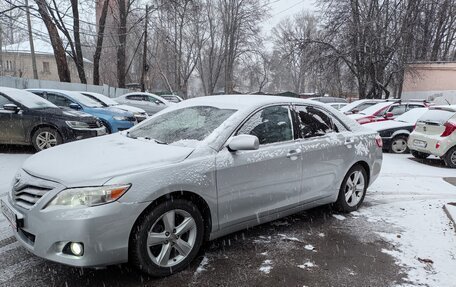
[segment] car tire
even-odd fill
[[[32,138],[32,144],[36,150],[38,152],[43,150],[63,143],[63,141],[62,137],[59,132],[55,129],[50,127],[42,127],[44,128],[39,128],[33,133]]]
[[[411,150],[411,153],[415,158],[420,159],[425,159],[429,157],[431,155],[426,153],[415,151],[416,150]]]
[[[188,201],[180,199],[166,201],[155,206],[145,213],[141,217],[135,225],[131,234],[130,247],[130,263],[143,272],[155,277],[164,277],[180,271],[186,268],[197,255],[203,242],[204,234],[204,222],[201,214],[196,205]],[[171,224],[174,219],[175,224]],[[183,225],[185,221],[187,225]]]
[[[451,168],[456,168],[456,146],[447,151],[447,152],[443,157],[444,160],[446,165]]]
[[[404,135],[396,135],[391,141],[390,147],[389,148],[389,152],[391,153],[400,154],[404,154],[409,152],[407,145],[408,136]]]
[[[356,210],[360,207],[364,200],[366,193],[368,185],[368,178],[367,173],[364,167],[360,165],[355,165],[348,171],[344,179],[340,188],[338,198],[335,204],[336,209],[339,211],[348,213]],[[354,183],[355,179],[357,181],[355,185]]]

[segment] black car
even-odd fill
[[[59,144],[81,139],[93,137],[100,135],[106,134],[106,129],[98,119],[88,114],[72,110],[63,110],[46,100],[32,93],[22,90],[4,87],[0,87],[0,144],[33,145],[37,151],[39,151]]]
[[[381,137],[383,142],[383,149],[392,153],[400,154],[407,153],[409,150],[407,144],[408,138],[410,133],[414,130],[417,120],[429,109],[425,108],[415,108],[408,111],[393,120],[388,120],[370,123],[363,125],[365,127],[377,131]]]

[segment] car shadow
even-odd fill
[[[34,148],[32,146],[12,145],[8,145],[0,144],[0,153],[17,154],[32,154],[36,152]]]
[[[413,157],[409,157],[408,159],[416,162],[432,166],[442,168],[449,169],[451,168],[447,167],[445,163],[442,159],[438,158],[416,159],[418,158]]]

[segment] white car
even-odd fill
[[[338,110],[339,110],[347,105],[347,103],[343,103],[338,102],[334,103],[327,103],[327,105],[329,105],[334,108]]]
[[[102,94],[91,92],[82,91],[80,93],[98,102],[106,107],[113,107],[129,112],[133,113],[133,114],[139,123],[140,122],[144,120],[148,117],[147,113],[142,109],[128,105],[120,104],[114,100]]]
[[[159,96],[154,94],[142,92],[132,92],[119,97],[115,98],[116,101],[123,104],[129,105],[140,108],[146,111],[147,115],[152,115],[174,104]]]
[[[428,112],[423,115],[418,121],[414,130],[409,137],[408,142],[408,146],[413,156],[420,159],[424,159],[431,155],[440,157],[445,161],[446,165],[452,168],[456,168],[456,105],[451,105],[447,106],[440,106],[430,107]]]

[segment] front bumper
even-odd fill
[[[14,230],[14,235],[21,244],[35,255],[56,262],[72,266],[85,267],[91,267],[104,266],[128,262],[128,246],[130,233],[135,222],[142,211],[147,207],[148,203],[140,203],[128,204],[116,202],[94,207],[69,209],[42,209],[52,197],[46,195],[46,202],[40,201],[29,210],[16,205],[9,196],[7,203],[8,207],[22,218],[22,226]],[[84,254],[80,257],[64,253],[64,247],[70,242],[79,242],[84,244]]]
[[[63,141],[66,142],[70,142],[78,140],[90,138],[107,134],[106,128],[103,125],[103,127],[91,129],[78,129],[66,128],[62,133]]]

